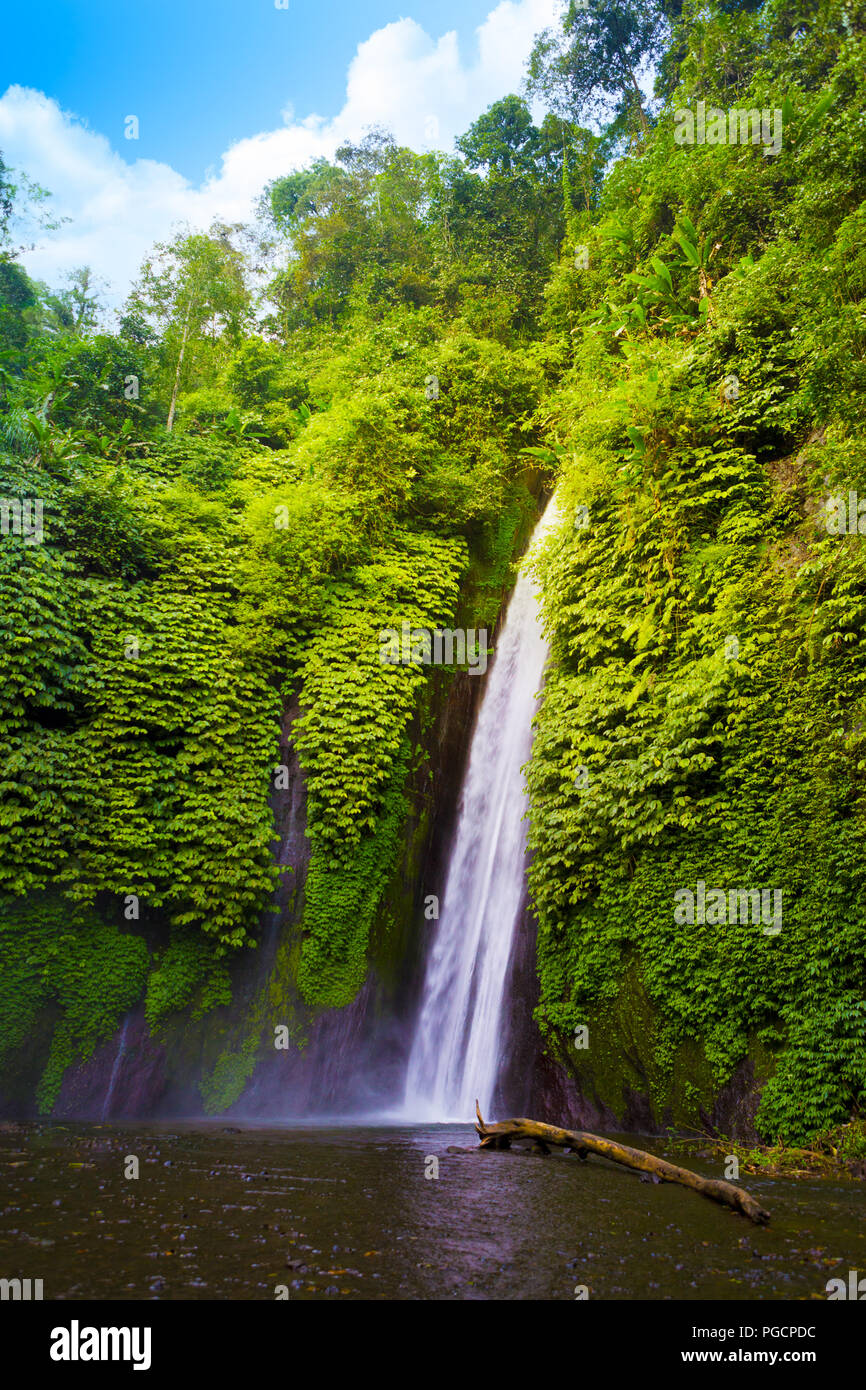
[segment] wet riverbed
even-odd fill
[[[824,1299],[827,1279],[866,1267],[863,1190],[861,1183],[747,1178],[744,1183],[772,1213],[769,1228],[755,1228],[742,1217],[682,1188],[651,1183],[601,1160],[525,1153],[447,1152],[476,1142],[471,1126],[247,1128],[237,1131],[220,1124],[0,1125],[0,1277],[42,1279],[45,1299],[274,1299],[283,1285],[291,1299],[574,1299],[577,1285],[597,1299]],[[706,1161],[688,1161],[706,1175],[724,1176]],[[630,1142],[662,1152],[657,1144],[632,1136]]]

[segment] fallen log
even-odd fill
[[[668,1162],[651,1154],[587,1132],[573,1131],[525,1118],[512,1119],[496,1123],[485,1123],[476,1100],[477,1130],[481,1148],[508,1149],[514,1140],[530,1140],[542,1152],[549,1152],[549,1145],[571,1149],[584,1161],[592,1152],[629,1168],[653,1174],[658,1180],[680,1184],[737,1210],[758,1225],[769,1222],[769,1213],[745,1190],[725,1180],[705,1178],[690,1170]]]

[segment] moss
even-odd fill
[[[712,1070],[699,1043],[686,1039],[672,1049],[664,1049],[658,1013],[652,1004],[635,965],[624,973],[616,996],[586,1010],[582,1020],[588,1031],[588,1048],[582,1049],[569,1042],[563,1053],[582,1091],[623,1121],[636,1094],[648,1098],[654,1124],[694,1125],[698,1120],[701,1107],[711,1107],[715,1088]]]
[[[675,1041],[667,1034],[663,1014],[651,1000],[636,961],[621,976],[617,995],[586,1009],[581,1019],[588,1029],[588,1049],[577,1048],[571,1039],[558,1047],[560,1057],[575,1078],[583,1094],[607,1109],[623,1124],[637,1096],[648,1100],[651,1121],[656,1128],[703,1128],[706,1115],[712,1111],[724,1077],[720,1078],[702,1040],[682,1037]],[[746,1057],[752,1064],[755,1090],[761,1090],[776,1067],[775,1058],[756,1036],[748,1041]]]
[[[217,1007],[229,1007],[232,1002],[232,985],[230,971],[223,961],[213,966],[198,989],[190,1014],[192,1020],[197,1021]]]
[[[518,481],[513,486],[499,514],[486,523],[471,557],[470,567],[461,596],[459,621],[463,621],[463,613],[467,615],[469,626],[493,628],[501,611],[503,598],[513,584],[513,566],[526,547],[538,515],[537,503],[525,481]],[[541,480],[533,478],[536,488]]]
[[[254,1071],[259,1038],[258,1028],[249,1032],[238,1050],[222,1052],[211,1073],[202,1079],[199,1087],[203,1100],[205,1112],[209,1114],[221,1113],[237,1101],[243,1093],[246,1084]]]

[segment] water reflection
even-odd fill
[[[642,1183],[639,1176],[592,1159],[587,1165],[561,1154],[448,1152],[475,1144],[471,1126],[315,1126],[243,1129],[219,1122],[208,1125],[3,1125],[0,1130],[3,1183],[0,1213],[0,1275],[43,1279],[45,1298],[273,1299],[282,1285],[291,1299],[572,1299],[579,1284],[601,1299],[822,1298],[828,1277],[866,1266],[861,1190],[857,1184],[751,1179],[747,1184],[773,1214],[764,1230],[678,1187]],[[130,1155],[139,1158],[139,1178],[123,1177]]]

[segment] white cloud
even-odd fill
[[[502,0],[477,30],[478,53],[470,62],[462,57],[454,31],[434,39],[413,19],[402,19],[381,28],[360,44],[348,70],[345,106],[330,120],[313,114],[299,121],[287,106],[281,127],[237,141],[223,154],[218,168],[197,187],[165,163],[140,158],[128,164],[105,139],[40,91],[11,86],[0,100],[0,145],[7,163],[52,191],[52,210],[72,219],[22,257],[29,273],[56,286],[66,270],[88,263],[110,283],[114,300],[122,298],[153,242],[167,237],[180,222],[203,229],[216,215],[228,221],[248,219],[255,199],[268,181],[321,155],[329,158],[342,140],[359,137],[369,125],[383,125],[400,141],[416,148],[447,147],[489,104],[519,87],[534,36],[556,20],[562,0]]]

